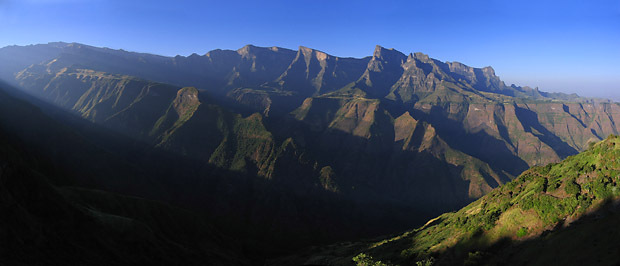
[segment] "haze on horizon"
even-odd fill
[[[575,93],[585,96],[610,98],[620,102],[620,1],[529,1],[509,2],[496,0],[476,1],[393,1],[388,4],[374,1],[197,1],[191,0],[175,2],[165,1],[79,0],[0,0],[0,47],[63,41],[172,56],[176,55],[203,54],[214,49],[237,49],[247,44],[262,46],[276,46],[294,49],[301,45],[324,51],[337,56],[363,57],[370,55],[377,44],[404,52],[422,52],[442,61],[458,61],[474,67],[492,66],[507,84],[536,87],[543,91]]]

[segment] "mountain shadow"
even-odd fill
[[[563,141],[557,136],[541,125],[538,119],[538,115],[534,112],[530,110],[515,105],[515,113],[517,117],[524,127],[526,131],[532,133],[539,139],[550,147],[562,158],[572,155],[576,154],[579,152]]]
[[[164,203],[102,191],[52,185],[51,182],[68,184],[80,179],[80,167],[67,168],[63,165],[52,163],[58,159],[49,159],[46,149],[31,146],[31,139],[13,135],[14,125],[6,121],[2,110],[0,129],[0,213],[0,265],[35,265],[43,262],[48,265],[65,265],[69,264],[84,265],[170,265],[174,264],[195,265],[201,264],[222,265],[248,265],[249,261],[244,256],[240,246],[231,239],[224,236],[205,219],[183,209]],[[47,121],[33,110],[33,113],[20,113],[23,119],[36,123],[53,139],[63,139],[55,135],[57,124]],[[76,138],[76,142],[62,143],[79,146],[71,151],[79,151],[89,145]],[[13,106],[24,105],[21,111],[31,109],[24,103],[11,98]],[[0,91],[0,100],[6,108],[6,95]],[[29,124],[25,121],[22,126]]]
[[[479,131],[475,133],[469,133],[456,121],[447,119],[441,114],[444,110],[439,107],[432,107],[430,114],[421,111],[416,109],[412,110],[413,116],[424,121],[428,121],[435,126],[438,132],[450,146],[482,160],[499,169],[503,169],[513,175],[517,175],[529,167],[527,163],[507,148],[505,142],[490,135],[483,131]],[[501,133],[505,135],[506,131],[500,130]]]
[[[560,222],[544,231],[538,236],[533,236],[521,241],[507,237],[496,240],[491,246],[485,246],[476,241],[464,241],[453,247],[432,256],[440,259],[432,259],[435,265],[453,265],[457,264],[468,265],[616,265],[620,259],[620,255],[617,251],[620,247],[616,240],[620,235],[620,231],[616,226],[620,221],[620,211],[618,201],[609,199],[597,208],[574,220]]]
[[[239,254],[231,257],[250,260],[259,265],[265,258],[282,255],[304,246],[365,237],[401,230],[408,224],[421,222],[420,212],[404,203],[384,202],[360,202],[320,187],[300,186],[299,181],[308,178],[304,173],[278,175],[271,180],[256,175],[257,169],[248,164],[245,173],[233,171],[206,164],[203,160],[173,153],[124,136],[63,111],[51,112],[65,123],[54,122],[35,107],[0,92],[0,129],[10,131],[1,138],[11,143],[23,143],[19,148],[9,150],[8,155],[22,151],[35,154],[37,159],[24,162],[25,166],[50,175],[43,178],[54,183],[50,190],[58,190],[69,201],[58,204],[77,204],[87,218],[93,216],[106,218],[108,214],[147,224],[144,230],[153,230],[155,238],[173,242],[194,241],[188,237],[181,240],[167,235],[183,234],[161,229],[166,224],[175,225],[168,216],[171,210],[181,209],[195,217],[190,219],[218,228],[208,230],[214,234],[228,235],[232,241],[225,240],[223,244],[235,242]],[[103,234],[92,237],[120,247],[125,245]],[[171,207],[139,208],[151,201],[167,202]],[[88,261],[97,256],[104,256],[105,249],[100,252],[90,251],[89,256],[75,258]],[[166,247],[167,243],[153,242],[155,246],[165,250],[162,256],[176,249]],[[79,244],[78,240],[54,236],[48,242],[66,241]],[[60,214],[55,218],[60,222],[69,222],[71,214]],[[163,216],[153,217],[144,212],[161,212]],[[99,162],[109,168],[89,168]],[[280,171],[288,173],[298,170],[279,167]],[[62,261],[61,257],[48,256],[50,261]],[[119,259],[126,256],[115,249]],[[36,200],[45,201],[47,197],[43,195]],[[11,259],[17,261],[23,259],[21,255]],[[156,264],[170,262],[162,258]],[[18,118],[12,115],[17,112],[22,115]],[[70,155],[58,154],[64,150]],[[192,264],[191,255],[186,262]],[[33,246],[34,251],[43,246]],[[138,252],[127,247],[127,251]],[[115,230],[114,223],[109,230]],[[152,203],[158,206],[164,203]]]
[[[610,136],[605,140],[592,145],[589,149],[575,156],[571,156],[559,163],[533,167],[512,181],[497,188],[485,196],[456,212],[445,213],[427,222],[424,226],[396,235],[362,242],[344,243],[306,250],[298,254],[271,261],[272,265],[282,265],[286,263],[344,265],[360,264],[383,265],[546,265],[559,263],[563,265],[615,265],[619,258],[616,238],[620,232],[615,225],[620,217],[620,193],[617,188],[620,165],[616,159],[620,154],[620,137]]]

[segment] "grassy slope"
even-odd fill
[[[496,189],[487,195],[456,212],[444,214],[428,222],[425,226],[390,238],[373,241],[343,244],[329,247],[329,252],[319,249],[307,251],[297,263],[305,262],[347,265],[357,261],[358,265],[413,265],[430,262],[441,265],[466,264],[535,264],[556,263],[555,255],[563,256],[562,261],[569,264],[590,263],[610,264],[619,258],[617,254],[618,244],[613,240],[620,232],[613,227],[620,217],[616,212],[616,204],[608,203],[620,196],[620,137],[611,136],[605,140],[592,146],[587,150],[577,155],[569,157],[560,163],[530,169],[511,182]]]

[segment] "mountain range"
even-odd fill
[[[27,46],[11,46],[0,49],[0,77],[9,84],[2,84],[8,102],[24,101],[13,110],[7,109],[3,115],[20,114],[6,121],[6,126],[39,128],[14,134],[20,141],[37,146],[29,149],[63,173],[52,185],[52,189],[68,190],[65,197],[73,205],[87,204],[82,189],[117,193],[120,202],[150,200],[158,207],[167,204],[205,217],[203,222],[217,226],[228,238],[241,239],[241,247],[230,248],[225,240],[217,245],[250,261],[259,261],[310,245],[397,232],[419,224],[439,214],[461,208],[516,178],[529,168],[558,162],[587,149],[589,145],[619,132],[620,106],[614,102],[504,84],[491,67],[475,68],[456,62],[442,62],[422,53],[408,54],[377,46],[372,55],[364,58],[342,58],[301,46],[296,52],[285,48],[246,46],[238,50],[215,50],[203,55],[169,57],[96,47],[75,43],[53,43]],[[29,118],[32,112],[18,109],[43,110],[49,122],[38,124]],[[54,133],[58,122],[67,133]],[[416,253],[415,258],[423,258],[427,253]]]

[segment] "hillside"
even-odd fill
[[[196,233],[203,230],[216,236],[225,235],[231,239],[210,247],[216,253],[218,244],[222,244],[222,252],[236,252],[231,258],[249,261],[253,264],[261,264],[267,258],[281,255],[311,244],[323,244],[361,236],[370,236],[405,228],[405,224],[418,223],[422,220],[406,214],[417,210],[403,204],[390,205],[380,202],[361,203],[334,192],[330,184],[334,178],[328,167],[323,169],[298,159],[300,155],[290,140],[276,145],[272,135],[266,132],[258,115],[243,118],[218,106],[196,101],[196,89],[190,88],[179,89],[170,102],[163,107],[161,123],[162,134],[150,139],[151,143],[127,137],[103,126],[80,119],[53,106],[48,106],[4,84],[0,84],[0,127],[3,131],[2,140],[7,140],[6,158],[21,160],[20,152],[33,156],[21,163],[22,168],[42,173],[40,182],[51,183],[51,190],[59,190],[64,197],[72,197],[58,205],[95,206],[103,212],[143,222],[158,223],[151,226],[175,227],[154,233],[158,238],[160,234],[180,234],[173,242],[189,243],[195,241],[176,229],[195,226]],[[212,164],[202,156],[175,150],[179,141],[188,141],[197,147],[190,152],[203,152],[199,141],[183,138],[177,139],[178,134],[194,134],[201,137],[215,149]],[[49,239],[50,245],[62,245],[81,241],[59,237]],[[179,120],[179,114],[191,112],[195,106],[198,120]],[[55,119],[51,118],[25,100],[41,104]],[[153,244],[179,254],[187,254],[167,246],[166,241]],[[221,133],[221,140],[202,135],[209,130]],[[92,237],[116,243],[116,239],[98,235]],[[255,152],[251,147],[258,147],[272,152],[264,154]],[[68,214],[59,214],[59,222],[69,222]],[[91,251],[91,256],[102,256],[106,249]],[[206,120],[216,127],[201,131]],[[188,259],[188,263],[208,261],[207,258]],[[387,216],[394,218],[389,224],[378,218]],[[188,257],[195,252],[209,254],[195,249],[187,251]],[[169,258],[154,257],[165,263]],[[34,201],[47,201],[46,195]],[[306,169],[296,166],[302,163],[308,165]],[[264,171],[259,173],[256,166],[261,166]],[[199,240],[211,243],[211,238]],[[7,229],[17,225],[11,223]],[[14,222],[21,223],[21,217]],[[351,227],[351,221],[358,223]],[[225,246],[234,242],[232,247]],[[10,95],[19,95],[21,99]]]
[[[429,221],[422,227],[388,238],[364,242],[346,243],[309,250],[297,257],[290,257],[272,263],[343,265],[427,265],[547,265],[551,264],[572,265],[614,265],[619,260],[616,239],[620,234],[615,225],[620,218],[618,208],[620,161],[620,136],[610,136],[605,140],[595,144],[580,154],[569,157],[561,162],[531,168],[512,181],[495,189],[478,200],[455,212],[444,214]]]
[[[216,265],[249,264],[242,252],[241,246],[222,234],[203,217],[172,205],[142,198],[125,196],[116,193],[86,188],[94,186],[101,188],[113,187],[117,190],[125,190],[127,184],[148,186],[152,189],[157,188],[155,180],[143,180],[129,164],[121,163],[119,158],[96,145],[64,125],[48,117],[35,107],[5,93],[6,85],[0,83],[0,189],[0,234],[2,238],[0,245],[0,265],[36,265],[44,262],[48,265],[64,265],[68,264],[91,265],[123,264],[128,265],[212,264]],[[134,190],[137,194],[145,190]],[[87,187],[77,187],[78,183]]]
[[[23,98],[52,112],[67,112],[58,120],[69,121],[64,136],[77,139],[76,131],[88,142],[97,142],[99,147],[89,152],[62,149],[80,147],[64,141],[32,142],[57,164],[77,173],[68,184],[175,204],[207,216],[229,234],[239,238],[262,259],[306,246],[398,232],[445,212],[459,209],[513,179],[531,167],[557,162],[588,148],[588,144],[620,132],[620,105],[607,100],[551,93],[504,83],[491,67],[475,68],[456,62],[442,62],[422,53],[405,53],[377,46],[371,56],[360,58],[343,58],[305,47],[294,51],[286,48],[246,46],[237,50],[214,50],[202,55],[168,57],[71,43],[53,43],[45,45],[4,47],[0,49],[0,75],[29,95]],[[7,105],[5,113],[11,120],[13,110]],[[34,134],[35,130],[23,130],[22,134]]]

